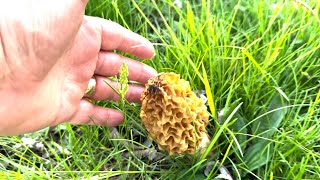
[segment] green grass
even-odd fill
[[[170,71],[178,73],[189,82],[194,90],[206,90],[211,114],[207,130],[211,137],[211,144],[202,156],[186,155],[169,155],[157,150],[158,159],[152,160],[134,153],[134,146],[146,147],[143,143],[148,137],[139,117],[140,104],[127,104],[111,102],[96,102],[102,106],[121,108],[126,114],[126,122],[118,128],[119,135],[115,137],[108,128],[104,127],[63,125],[65,128],[53,128],[22,136],[12,137],[0,137],[0,179],[79,179],[84,178],[109,179],[211,179],[219,175],[219,168],[222,166],[229,170],[234,179],[320,179],[320,128],[319,124],[320,112],[320,25],[319,14],[320,2],[316,0],[304,1],[257,1],[251,0],[231,1],[213,0],[183,1],[182,8],[176,7],[171,0],[159,1],[130,0],[114,1],[91,0],[87,8],[86,14],[101,17],[115,21],[147,38],[155,44],[156,56],[150,61],[142,61],[156,68],[159,72]],[[21,137],[31,137],[44,144],[43,149],[27,148],[21,141]],[[207,176],[203,173],[210,163],[212,167]],[[156,150],[156,142],[146,149]]]

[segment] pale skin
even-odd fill
[[[122,51],[142,59],[148,59],[154,56],[154,48],[148,40],[139,35],[128,30],[116,23],[95,17],[84,16],[84,12],[87,1],[73,0],[57,0],[53,1],[35,0],[25,0],[23,1],[11,1],[1,2],[0,9],[0,129],[0,135],[16,135],[35,131],[50,126],[54,126],[62,123],[113,126],[119,125],[123,120],[123,114],[118,110],[96,106],[89,102],[87,98],[94,100],[119,100],[119,96],[103,81],[107,81],[117,89],[116,83],[107,78],[118,74],[120,66],[125,62],[129,67],[129,80],[146,83],[149,78],[156,75],[156,71],[152,68],[137,61],[117,54],[113,50]],[[126,97],[128,101],[139,102],[144,86],[130,85]],[[89,98],[85,93],[89,80],[94,75],[98,83],[93,93]]]

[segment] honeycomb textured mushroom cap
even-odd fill
[[[140,116],[144,125],[149,133],[149,136],[158,143],[159,147],[169,152],[169,154],[192,154],[197,150],[205,148],[209,143],[209,139],[205,127],[207,126],[209,116],[207,109],[202,100],[195,95],[192,91],[188,81],[181,79],[179,75],[174,73],[161,73],[156,77],[149,79],[148,83],[141,97],[142,104]]]

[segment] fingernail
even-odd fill
[[[154,76],[156,76],[158,74],[156,70],[153,68],[149,66],[148,65],[148,70],[150,73],[151,74]]]
[[[149,66],[144,64],[144,68],[143,73],[144,71],[143,78],[141,80],[142,83],[147,83],[148,80],[153,77],[157,76],[157,71],[153,68]]]
[[[155,57],[156,55],[154,46],[151,44],[151,46],[148,46],[149,52],[153,53],[152,54],[152,56],[148,56],[150,57],[147,59],[151,59]]]
[[[155,50],[152,51],[153,55],[151,58],[154,58],[156,55]]]

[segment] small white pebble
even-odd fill
[[[200,97],[205,105],[206,103],[207,105],[208,100],[206,96],[207,95],[201,94]]]
[[[56,145],[55,146],[61,153],[66,155],[70,155],[72,153],[66,148],[64,148],[60,145],[58,143],[52,142],[52,145]]]
[[[44,147],[43,143],[41,142],[39,142],[35,144],[35,147],[39,149],[43,149]]]
[[[23,145],[19,144],[16,144],[12,147],[15,149],[17,149],[21,147]]]
[[[218,122],[222,123],[220,122],[222,122],[222,117],[223,119],[225,109],[223,108],[222,110],[218,112]]]
[[[173,2],[173,6],[174,4],[177,8],[181,9],[182,7],[182,1],[178,0],[176,0]]]
[[[35,139],[24,137],[21,138],[22,143],[30,148],[31,148],[35,145],[36,141]]]
[[[58,128],[61,130],[66,130],[67,128],[64,124],[60,124],[59,126],[58,124]]]

